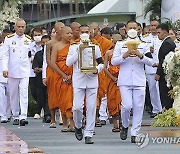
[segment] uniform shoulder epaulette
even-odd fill
[[[0,43],[0,48],[2,45],[2,43]]]
[[[11,34],[7,35],[8,38],[10,38],[14,36],[14,34]]]
[[[141,37],[145,38],[145,37],[149,36],[149,34],[145,34]]]
[[[26,34],[25,37],[31,40],[32,39],[31,36],[30,36]]]

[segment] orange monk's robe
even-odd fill
[[[56,81],[57,99],[59,103],[59,107],[61,111],[62,114],[67,116],[68,118],[72,118],[73,115],[72,114],[73,96],[73,91],[72,84],[70,84],[63,82],[63,80],[62,76],[58,75],[58,77]],[[69,48],[70,45],[68,44],[62,49],[58,52],[57,62],[56,63],[60,69],[62,71],[67,75],[72,75],[73,71],[73,66],[67,66],[66,64],[66,60]]]
[[[106,87],[107,87],[106,83],[107,79],[106,81],[106,75],[104,71],[103,71],[99,73],[98,76],[98,80],[99,84],[98,89],[98,97],[99,101],[98,106],[100,106],[101,99],[106,96],[107,91]],[[104,61],[104,57],[107,51],[113,48],[114,44],[109,40],[102,36],[98,35],[99,36],[95,36],[97,37],[95,38],[97,42],[100,46],[101,54]]]
[[[48,101],[48,105],[50,110],[56,109],[60,107],[59,106],[57,100],[57,94],[55,88],[55,82],[57,77],[57,73],[53,71],[50,67],[47,67],[46,72],[47,78],[46,76],[47,81],[47,85]]]
[[[111,116],[116,115],[118,115],[120,111],[121,107],[121,97],[119,88],[115,82],[108,76],[107,77],[107,105],[109,113]],[[110,56],[109,59],[109,66],[108,70],[113,76],[118,77],[120,66],[114,66],[111,64],[111,60],[112,56]]]

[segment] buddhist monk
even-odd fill
[[[77,22],[72,22],[70,25],[71,30],[72,28],[72,33],[73,35],[72,40],[74,41],[80,38],[79,29],[81,25]]]
[[[97,116],[100,115],[99,117],[100,118],[96,120],[96,125],[97,127],[101,127],[101,125],[105,125],[108,118],[107,111],[106,113],[107,107],[106,89],[106,76],[104,71],[103,71],[98,74],[99,85],[98,90],[97,112]],[[96,22],[92,22],[90,25],[91,35],[97,42],[100,46],[101,52],[101,54],[104,61],[105,54],[108,50],[112,49],[113,45],[114,45],[111,41],[100,35],[100,30],[99,26]]]
[[[57,97],[55,89],[55,82],[57,75],[51,68],[52,64],[51,60],[51,56],[53,51],[52,50],[53,46],[58,43],[62,39],[61,34],[61,30],[64,25],[62,22],[57,22],[59,23],[56,23],[54,28],[56,33],[52,40],[48,41],[46,45],[46,60],[48,65],[47,69],[46,78],[47,82],[48,98],[48,103],[51,114],[51,123],[50,128],[56,128],[55,113],[56,109],[60,108],[59,107],[57,100]]]
[[[68,67],[66,64],[66,58],[69,50],[70,42],[71,38],[72,40],[72,31],[70,27],[69,27],[66,26],[61,29],[61,33],[62,39],[60,42],[53,46],[52,53],[51,61],[52,63],[51,67],[57,74],[58,72],[58,77],[56,78],[55,85],[56,85],[55,88],[57,92],[57,99],[62,116],[63,120],[63,129],[60,131],[64,132],[68,132],[69,131],[74,132],[74,125],[72,117],[72,110],[73,96],[72,83],[71,79],[73,70],[73,67],[71,66]],[[68,130],[68,119],[70,122],[70,127]]]
[[[119,88],[117,85],[117,79],[119,72],[120,66],[112,66],[111,61],[111,60],[113,53],[113,49],[108,51],[107,51],[105,55],[104,66],[105,67],[104,70],[106,72],[107,76],[107,105],[110,117],[111,115],[112,117],[113,123],[113,127],[112,132],[120,132],[121,126],[121,120],[120,116],[121,102],[121,97],[120,93]],[[115,34],[113,35],[113,39],[114,45],[117,41],[122,40],[122,38],[120,34]],[[119,125],[118,127],[117,116],[119,116]]]

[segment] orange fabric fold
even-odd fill
[[[105,98],[105,96],[107,92],[107,79],[106,75],[104,71],[103,71],[99,73],[98,76],[99,87],[98,88],[98,99],[100,99],[101,100],[104,96]],[[103,59],[104,59],[105,53],[112,48],[113,48],[114,44],[109,40],[102,36],[98,35],[99,36],[95,36],[97,37],[95,38],[97,42],[100,46],[101,54]]]
[[[57,94],[55,88],[55,82],[58,75],[57,73],[53,71],[50,67],[47,67],[46,71],[47,73],[46,72],[47,78],[46,76],[47,81],[47,85],[48,101],[48,105],[50,110],[56,109],[59,108],[58,102],[57,99]]]
[[[62,114],[67,116],[68,118],[72,118],[73,115],[72,114],[73,96],[73,91],[72,84],[70,84],[63,82],[63,80],[62,76],[58,75],[58,76],[55,82],[56,84],[57,98],[59,106],[60,109]],[[57,63],[56,63],[60,69],[62,71],[67,75],[72,75],[73,71],[73,66],[68,67],[66,64],[66,60],[69,48],[70,45],[68,44],[62,49],[58,52]]]
[[[121,97],[119,88],[115,82],[108,76],[107,77],[107,105],[109,113],[111,116],[119,114],[119,112],[121,108]],[[113,76],[118,77],[120,66],[114,66],[111,64],[111,60],[112,56],[110,56],[109,61],[109,66],[108,70]]]

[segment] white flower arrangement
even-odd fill
[[[2,4],[0,14],[0,32],[2,32],[2,30],[6,27],[4,26],[8,25],[8,22],[15,22],[16,19],[19,18],[19,11],[18,7],[20,3],[21,5],[24,0],[5,0],[0,4]]]
[[[171,52],[166,56],[163,64],[163,68],[166,75],[167,86],[169,87],[172,86],[173,88],[170,93],[171,95],[174,99],[173,108],[175,109],[176,113],[176,115],[178,118],[180,120],[180,49],[176,49],[175,52]],[[180,122],[179,120],[179,124]]]
[[[165,127],[176,126],[180,126],[180,49],[176,49],[175,52],[170,52],[168,55],[167,54],[163,63],[163,68],[166,75],[165,77],[167,82],[167,86],[169,87],[173,87],[174,88],[170,91],[171,97],[175,98],[174,99],[173,108],[171,108],[161,114],[159,114],[154,118],[155,120],[152,125],[152,126],[157,127]]]

